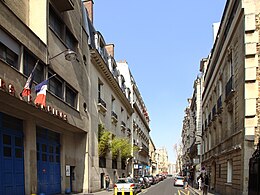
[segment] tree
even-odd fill
[[[99,124],[98,133],[98,153],[100,157],[104,157],[111,146],[110,143],[111,137],[111,133],[107,130],[106,130],[102,124]]]

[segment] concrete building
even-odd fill
[[[66,191],[72,191],[77,192],[88,191],[88,135],[90,124],[90,116],[88,111],[89,103],[89,62],[88,35],[83,29],[83,19],[81,0],[73,3],[69,0],[59,1],[30,1],[26,0],[16,1],[0,1],[0,15],[1,19],[0,30],[0,77],[1,81],[0,98],[0,146],[4,152],[0,152],[0,163],[1,171],[0,194],[7,195],[11,194],[16,195],[43,193],[48,194],[64,193]],[[48,88],[45,106],[34,105],[35,93],[34,86],[55,74],[56,76],[48,80]],[[34,76],[31,95],[21,98],[20,94],[38,59],[39,61]],[[73,60],[74,51],[78,55],[74,61],[66,61]]]
[[[248,194],[249,166],[249,161],[254,151],[259,135],[259,74],[258,70],[259,62],[259,26],[260,2],[253,0],[246,1],[240,0],[229,0],[226,4],[217,35],[213,47],[209,56],[204,61],[201,68],[204,82],[204,88],[202,96],[203,148],[202,166],[210,177],[210,189],[220,194]]]

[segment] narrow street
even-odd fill
[[[183,189],[183,187],[175,187],[173,184],[173,178],[169,178],[155,185],[153,185],[149,188],[145,189],[140,193],[138,194],[143,195],[193,195],[193,193],[191,191]]]

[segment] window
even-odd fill
[[[77,43],[77,41],[74,37],[72,33],[67,29],[66,32],[65,38],[65,42],[68,47],[73,50],[75,50]]]
[[[68,28],[61,19],[58,15],[59,14],[56,14],[54,10],[50,7],[49,20],[49,25],[50,27],[60,39],[64,41],[68,48],[75,50],[75,49],[77,45],[77,40],[74,36],[69,30]]]
[[[57,35],[61,38],[62,38],[62,33],[63,35],[62,31],[63,27],[63,23],[59,18],[52,8],[50,6],[50,11],[49,20],[50,26]]]
[[[11,50],[7,47],[1,42],[0,43],[0,59],[1,59],[11,66],[16,67],[14,68],[18,69],[18,55]]]
[[[72,87],[66,86],[66,97],[65,101],[70,105],[73,107],[75,107],[76,99],[76,94],[77,96],[76,92],[71,88]]]
[[[233,76],[234,72],[234,68],[232,56],[232,50],[230,50],[230,52],[228,56],[229,70],[228,69],[229,73],[229,78]]]
[[[228,160],[227,163],[227,183],[232,183],[232,168],[233,170],[232,166],[233,162],[232,164],[232,160]]]
[[[56,77],[52,77],[49,81],[49,85],[48,88],[50,92],[51,92],[60,98],[63,99],[62,92],[62,81],[58,76],[54,76]],[[49,72],[48,75],[48,77],[51,77],[53,74]]]
[[[71,106],[75,108],[76,108],[77,102],[77,91],[67,84],[62,78],[58,76],[55,76],[50,79],[49,80],[48,90],[52,93],[54,94],[63,100]],[[48,75],[48,79],[49,78],[54,75],[54,73],[53,71],[49,71]],[[64,86],[64,91],[63,89]]]
[[[218,173],[219,178],[221,178],[221,164],[219,164],[219,168]]]
[[[111,110],[114,111],[115,111],[115,99],[112,95],[111,100]]]
[[[27,76],[29,76],[31,73],[33,69],[34,68],[37,61],[37,59],[31,55],[26,51],[25,50],[24,56],[24,60],[23,58],[24,62],[23,73]],[[38,83],[42,82],[44,79],[44,66],[43,64],[39,62],[37,66],[35,71],[34,72],[34,80]]]
[[[98,84],[98,99],[102,99],[102,90],[103,84],[99,79]]]

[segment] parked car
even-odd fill
[[[174,186],[184,186],[184,177],[180,176],[176,176],[174,179]]]
[[[151,185],[150,181],[148,177],[145,176],[143,177],[147,188],[151,186]]]
[[[138,180],[142,187],[142,189],[144,189],[150,187],[151,185],[148,178],[146,177],[138,177]]]
[[[154,176],[150,175],[148,175],[144,176],[148,178],[151,185],[155,184],[156,182]]]
[[[134,195],[135,195],[139,192],[141,192],[141,184],[139,184],[138,180],[134,178],[119,178],[114,185],[114,191],[118,193],[114,193],[117,195],[118,194],[122,194],[123,191],[127,193],[130,193],[131,189],[132,189]]]

